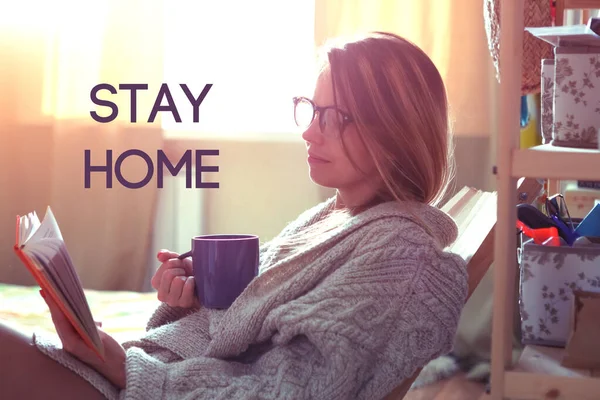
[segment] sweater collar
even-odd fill
[[[354,224],[361,225],[367,221],[382,218],[394,218],[409,219],[428,233],[443,249],[449,246],[458,238],[458,228],[453,218],[445,212],[438,208],[424,203],[406,201],[402,202],[394,201],[387,201],[376,205],[364,211],[350,219],[348,223],[354,225]],[[335,209],[336,197],[334,196],[314,207],[310,222],[324,218],[327,214]]]

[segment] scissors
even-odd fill
[[[567,216],[571,230],[575,230],[574,226],[567,207],[566,203],[562,194],[557,194],[546,199],[545,204],[545,208],[547,216],[555,216],[566,224],[566,221],[563,219],[565,214]]]
[[[556,222],[541,211],[535,206],[531,204],[524,203],[517,205],[517,219],[532,229],[548,228],[552,227],[559,228]]]
[[[517,221],[517,227],[526,235],[534,240],[534,243],[542,245],[542,244],[547,243],[553,246],[560,246],[560,241],[557,228],[555,227],[543,228],[539,228],[533,229],[526,225],[521,221]]]
[[[568,245],[572,246],[575,241],[579,236],[573,229],[567,226],[563,220],[556,215],[546,215],[536,207],[530,204],[517,204],[517,219],[532,229],[549,228],[553,227],[557,229],[559,236],[563,238]]]
[[[559,231],[563,231],[566,235],[562,237],[572,246],[575,241],[580,235],[576,232],[565,201],[562,194],[557,194],[546,199],[545,204],[546,214],[558,225]],[[569,225],[567,225],[567,222],[564,218],[565,213],[567,217]]]

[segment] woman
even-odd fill
[[[100,362],[74,333],[52,301],[47,299],[64,350],[35,336],[33,343],[2,328],[2,354],[12,356],[10,369],[0,374],[1,381],[12,383],[16,393],[64,394],[65,390],[86,398],[160,399],[164,398],[227,399],[381,399],[430,360],[449,351],[467,293],[466,265],[459,256],[443,251],[457,237],[457,227],[450,217],[435,207],[447,189],[452,164],[447,102],[443,82],[433,63],[420,49],[398,36],[376,32],[367,37],[328,48],[312,99],[294,98],[295,120],[304,130],[310,176],[316,184],[337,189],[337,195],[301,214],[273,240],[261,246],[260,273],[227,311],[206,309],[195,299],[189,261],[177,261],[175,252],[161,251],[157,257],[161,264],[152,281],[162,303],[150,320],[145,337],[120,345],[106,333],[101,332],[107,351],[106,361]],[[35,388],[25,382],[35,374]]]

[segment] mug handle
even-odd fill
[[[181,260],[191,256],[192,255],[192,251],[191,250],[189,251],[184,253],[178,256],[177,258]]]

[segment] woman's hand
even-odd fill
[[[180,254],[166,250],[162,250],[158,253],[157,258],[161,263],[151,281],[152,287],[158,291],[158,300],[166,303],[170,306],[188,308],[194,307],[199,308],[200,304],[196,295],[195,288],[195,279],[193,275],[192,263],[191,259],[187,258],[182,260],[177,259]]]
[[[125,388],[126,378],[125,363],[126,357],[126,353],[123,347],[112,337],[100,329],[101,323],[96,323],[105,352],[105,359],[103,362],[93,350],[89,348],[58,306],[51,297],[41,290],[40,293],[49,307],[54,325],[62,343],[63,349],[96,370],[103,375],[116,386],[121,389]]]

